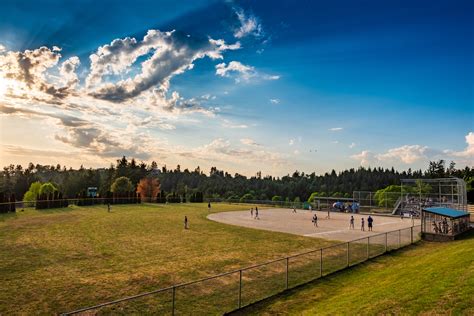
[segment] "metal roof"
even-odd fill
[[[431,207],[427,208],[423,208],[423,211],[425,211],[436,214],[453,218],[457,218],[465,216],[469,216],[469,213],[464,212],[462,211],[449,208],[441,207]]]

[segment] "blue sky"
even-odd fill
[[[436,159],[454,160],[459,167],[474,164],[474,4],[468,1],[187,1],[179,3],[175,1],[1,1],[0,7],[0,48],[1,164],[34,162],[80,166],[105,166],[123,154],[145,161],[156,160],[160,165],[208,168],[212,166],[249,175],[261,170],[264,174],[283,175],[296,170],[321,173],[364,165],[401,168],[426,168],[428,161]]]

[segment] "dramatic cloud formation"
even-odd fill
[[[278,80],[281,76],[275,75],[261,74],[255,70],[255,68],[251,66],[243,64],[237,61],[232,61],[227,64],[223,63],[218,64],[214,67],[216,68],[216,75],[223,77],[234,77],[236,82],[238,83],[242,81],[248,81],[253,78],[267,80]]]
[[[193,61],[206,57],[214,59],[222,59],[222,52],[231,49],[238,49],[241,45],[226,45],[224,41],[219,41],[195,38],[176,31],[162,32],[155,30],[150,30],[141,42],[137,42],[135,38],[127,38],[120,40],[115,40],[109,45],[105,45],[99,48],[96,54],[91,55],[91,72],[87,78],[87,87],[99,86],[91,95],[98,98],[116,102],[120,102],[138,96],[143,92],[155,87],[159,90],[166,92],[168,90],[171,77],[194,67]],[[111,74],[117,75],[125,71],[134,64],[137,58],[147,54],[152,54],[150,58],[141,63],[141,72],[133,77],[118,81],[114,83],[102,83],[101,80],[104,75]]]
[[[219,111],[219,107],[209,105],[216,97],[208,95],[191,98],[184,98],[176,91],[169,91],[171,78],[194,67],[193,62],[200,58],[222,59],[224,51],[239,49],[241,43],[227,44],[222,39],[200,38],[185,35],[177,31],[163,32],[156,30],[149,30],[141,41],[130,37],[114,40],[109,44],[101,46],[90,57],[90,68],[85,77],[85,85],[81,86],[78,71],[82,61],[75,55],[61,62],[61,48],[55,46],[51,49],[46,47],[20,52],[8,51],[2,46],[0,53],[0,84],[2,88],[0,96],[0,114],[26,118],[42,118],[43,123],[54,127],[49,137],[54,144],[66,146],[85,155],[100,157],[115,157],[125,155],[141,159],[147,159],[158,152],[170,152],[159,147],[162,141],[149,134],[155,128],[162,130],[174,130],[179,122],[186,122],[185,116],[197,113],[214,118]],[[223,125],[228,125],[232,128],[244,128],[248,126],[223,120]],[[10,147],[10,154],[18,154],[14,150]]]
[[[26,50],[22,52],[7,51],[0,54],[0,77],[15,82],[14,87],[10,86],[9,93],[25,95],[25,91],[37,91],[41,93],[46,94],[52,97],[61,99],[67,96],[69,87],[58,88],[47,82],[46,74],[47,70],[57,65],[61,55],[58,49],[50,49],[46,47],[41,47],[34,50]],[[13,87],[16,91],[12,91]]]

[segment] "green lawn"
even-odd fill
[[[377,258],[348,270],[343,271],[287,292],[237,312],[236,315],[415,315],[474,315],[474,231],[461,240],[448,243],[437,243],[421,242],[415,245]]]
[[[112,206],[112,213],[107,213],[105,206],[74,207],[63,209],[43,211],[30,210],[0,216],[0,314],[51,314],[75,309],[147,291],[220,273],[326,245],[330,242],[316,239],[226,225],[207,220],[207,204],[185,204],[167,205],[145,204]],[[193,309],[193,304],[184,302],[195,293],[205,293],[213,288],[228,300],[228,304],[235,308],[238,275],[232,275],[213,282],[209,282],[201,289],[189,287],[181,289],[176,293],[177,310],[189,311]],[[103,313],[158,312],[147,310],[147,306],[164,305],[169,308],[169,292],[159,303],[158,296],[104,310]],[[212,212],[245,209],[249,206],[214,204]],[[184,215],[189,216],[190,230],[183,230]],[[216,305],[213,297],[206,301],[200,300],[194,303]],[[280,273],[277,267],[269,273]]]

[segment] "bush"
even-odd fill
[[[42,195],[44,194],[49,195],[53,194],[58,191],[58,190],[55,185],[50,182],[49,182],[42,184],[39,190],[39,194]]]
[[[133,186],[129,178],[122,176],[124,177],[121,177],[117,178],[111,186],[111,191],[112,193],[123,194],[130,192],[133,188]]]
[[[247,193],[245,194],[241,197],[239,201],[242,203],[247,201],[251,201],[255,200],[254,194],[253,196],[251,193]]]
[[[283,201],[283,197],[278,195],[276,195],[272,197],[272,201],[276,202]]]
[[[36,201],[37,195],[41,194],[40,193],[41,183],[38,181],[32,183],[31,184],[28,191],[26,192],[25,193],[23,199],[24,202],[32,202]]]

